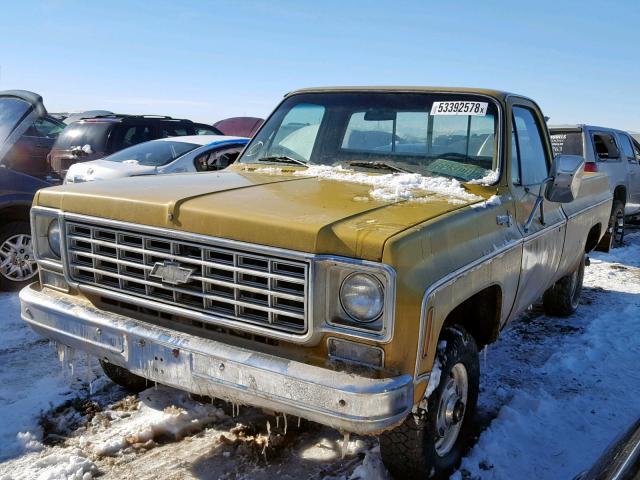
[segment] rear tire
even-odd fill
[[[611,216],[609,222],[609,229],[611,237],[611,248],[617,248],[623,245],[625,230],[625,221],[624,210],[625,206],[623,202],[619,200],[615,200],[613,204]]]
[[[477,347],[475,341],[462,327],[454,326],[444,330],[440,340],[446,340],[446,347],[438,352],[437,358],[441,366],[441,375],[439,384],[426,401],[426,408],[419,408],[417,413],[410,414],[403,424],[393,430],[380,435],[381,456],[385,465],[395,478],[445,478],[459,463],[468,439],[476,408],[479,386],[479,363]]]
[[[546,315],[565,317],[569,316],[577,310],[581,294],[584,275],[585,263],[585,256],[583,256],[574,271],[559,280],[543,294],[543,304]]]
[[[103,360],[100,360],[99,362],[106,376],[115,383],[121,386],[130,393],[138,393],[148,388],[148,380],[132,373],[126,369]]]

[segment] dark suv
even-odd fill
[[[175,136],[196,135],[197,131],[195,124],[189,120],[175,119],[169,117],[141,115],[107,115],[75,122],[66,127],[58,137],[49,155],[49,163],[52,171],[63,179],[67,170],[74,163],[97,159],[136,144],[155,139]]]

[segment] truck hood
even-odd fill
[[[491,194],[481,187],[471,187],[483,196],[469,194],[466,200],[448,198],[444,195],[428,195],[418,200],[380,199],[371,196],[371,185],[317,176],[300,175],[300,171],[283,172],[279,169],[273,174],[236,168],[215,173],[165,175],[160,182],[155,176],[137,177],[103,182],[72,184],[41,190],[36,197],[35,204],[74,213],[170,229],[312,253],[330,254],[376,261],[381,261],[385,240],[414,225],[486,198]]]
[[[132,176],[152,174],[156,173],[156,167],[147,165],[141,165],[135,160],[120,162],[109,161],[100,159],[86,162],[76,163],[70,166],[65,178],[65,182],[74,183],[89,182],[99,180],[105,180],[121,178]]]

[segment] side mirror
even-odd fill
[[[574,155],[563,155],[556,156],[553,162],[550,176],[551,179],[546,188],[545,197],[552,202],[566,203],[571,202],[577,198],[579,191],[584,171],[584,167],[585,161],[583,157]]]

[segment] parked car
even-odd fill
[[[73,164],[67,172],[64,183],[76,183],[144,175],[149,175],[188,172],[199,172],[220,170],[233,163],[249,140],[245,138],[213,135],[198,135],[194,136],[174,137],[148,141],[119,151],[102,159]]]
[[[67,126],[57,139],[49,155],[49,161],[52,169],[60,178],[64,178],[69,167],[75,163],[97,159],[136,144],[153,139],[188,135],[196,135],[196,129],[194,123],[189,120],[174,119],[170,117],[142,115],[109,115],[102,117],[98,117],[77,121]]]
[[[640,143],[626,132],[614,129],[589,125],[570,125],[568,126],[549,126],[554,154],[566,154],[579,155],[585,158],[585,170],[590,172],[601,171],[608,175],[610,187],[614,197],[608,232],[604,239],[604,247],[622,245],[625,229],[625,218],[640,213]]]
[[[244,137],[253,137],[264,121],[263,119],[254,117],[233,117],[227,119],[221,120],[215,123],[214,126],[225,135],[239,136]]]
[[[33,280],[37,273],[37,268],[33,254],[29,220],[29,212],[35,192],[39,189],[51,185],[42,179],[13,170],[11,167],[28,171],[39,169],[26,168],[31,162],[24,163],[16,159],[15,151],[18,145],[24,146],[29,133],[36,134],[45,125],[49,118],[40,96],[32,92],[15,90],[0,92],[0,290],[11,290],[21,288]]]
[[[501,329],[542,295],[546,313],[565,317],[578,309],[586,257],[605,234],[613,200],[605,174],[584,172],[581,156],[554,155],[540,108],[529,98],[497,91],[453,88],[374,88],[305,89],[287,95],[233,165],[211,175],[190,174],[143,177],[48,188],[40,192],[31,211],[41,281],[20,291],[23,319],[35,330],[64,348],[83,350],[99,358],[107,376],[130,389],[145,389],[145,378],[193,392],[309,419],[346,432],[380,435],[381,457],[396,479],[443,476],[457,465],[469,439],[479,388],[479,350],[496,339]]]

